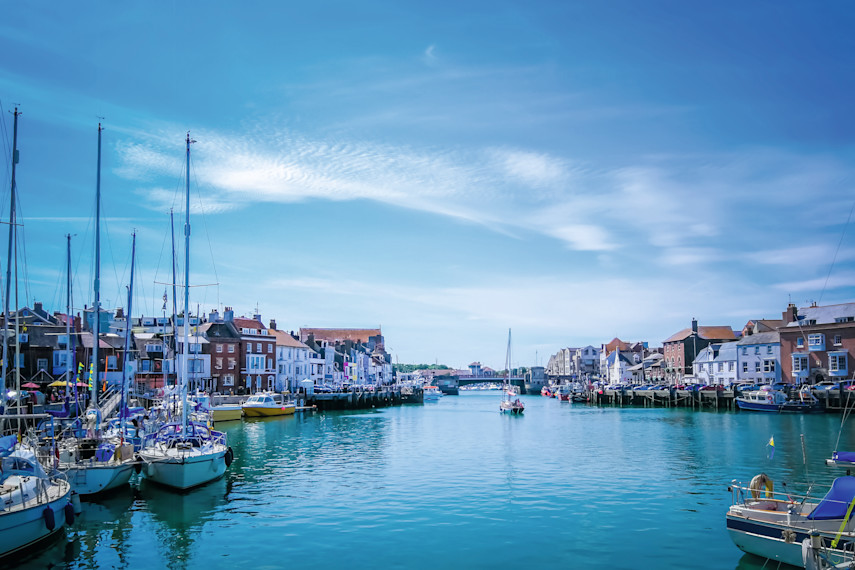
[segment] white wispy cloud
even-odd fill
[[[572,250],[614,252],[634,255],[646,249],[659,252],[659,263],[666,266],[694,265],[738,259],[765,264],[781,264],[783,257],[795,254],[805,257],[826,252],[801,248],[772,250],[761,240],[734,251],[739,235],[763,236],[764,227],[755,225],[751,210],[762,209],[764,217],[814,206],[802,188],[812,180],[814,196],[834,197],[846,168],[829,159],[797,156],[765,150],[756,151],[756,161],[731,156],[638,158],[638,164],[605,170],[546,152],[507,147],[463,148],[421,148],[353,140],[312,140],[295,133],[258,126],[247,136],[211,131],[195,132],[193,177],[203,189],[207,213],[228,212],[255,203],[286,203],[311,199],[336,201],[369,200],[460,219],[512,235],[519,229],[557,239]],[[134,142],[120,146],[121,163],[118,173],[137,182],[149,208],[160,210],[174,206],[176,190],[171,192],[159,181],[171,171],[173,178],[180,173],[182,156],[175,152],[176,144],[170,140],[168,152],[163,128],[154,136],[138,136]]]

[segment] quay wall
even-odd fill
[[[682,390],[637,390],[627,389],[621,390],[599,389],[591,389],[587,394],[589,403],[597,405],[647,407],[686,407],[696,409],[737,409],[735,399],[738,395],[732,390],[712,390],[704,391]],[[831,390],[827,391],[814,391],[814,395],[823,402],[827,412],[838,412],[855,407],[855,390]]]

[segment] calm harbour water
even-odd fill
[[[236,458],[223,479],[180,496],[144,482],[94,502],[83,502],[84,511],[72,528],[37,554],[15,560],[13,566],[32,568],[288,568],[485,568],[506,565],[533,568],[762,568],[763,560],[739,552],[726,534],[724,515],[731,501],[727,487],[733,478],[746,481],[761,470],[798,492],[806,478],[825,483],[841,473],[823,465],[837,442],[841,417],[835,414],[803,416],[675,409],[592,407],[525,395],[526,412],[521,418],[498,413],[499,391],[479,391],[443,398],[440,402],[356,412],[333,412],[223,424]],[[855,449],[848,425],[840,441],[840,449]],[[808,459],[807,474],[802,459],[800,434],[805,434]],[[768,460],[766,444],[774,435],[776,454]]]

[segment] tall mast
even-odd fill
[[[126,402],[125,394],[127,379],[127,371],[129,360],[128,356],[130,348],[131,325],[133,286],[135,262],[135,241],[136,235],[134,231],[132,242],[132,252],[130,278],[130,282],[128,290],[128,297],[125,332],[124,357],[122,367],[122,380],[120,409],[121,427],[122,438],[124,438],[126,419],[127,418],[125,400]]]
[[[183,401],[182,414],[182,427],[186,435],[187,431],[188,412],[187,399],[187,389],[189,346],[189,259],[190,231],[190,145],[196,141],[191,140],[188,130],[186,141],[186,192],[185,215],[185,225],[184,229],[185,239],[184,305],[183,334],[184,355],[181,366]]]
[[[173,350],[173,354],[177,354],[178,347],[177,336],[177,279],[176,256],[173,211],[170,209],[170,218],[171,240],[172,246],[171,250],[172,254],[172,308],[172,334],[171,345]],[[176,385],[178,383],[176,374]]]
[[[96,216],[95,239],[95,262],[94,285],[94,317],[93,348],[92,355],[93,375],[91,391],[91,405],[97,407],[99,372],[99,350],[100,328],[100,201],[101,169],[101,149],[102,127],[99,122],[98,129],[97,163],[96,186]]]
[[[67,399],[70,395],[70,391],[69,387],[72,380],[72,371],[74,367],[71,354],[71,329],[70,325],[71,315],[71,247],[71,234],[67,234],[67,272],[66,287],[67,291],[66,308],[66,385],[65,394]]]
[[[4,309],[3,361],[2,368],[3,381],[2,386],[4,395],[6,391],[6,378],[8,374],[9,358],[9,341],[8,337],[10,314],[11,275],[13,243],[15,238],[16,216],[16,165],[19,161],[19,154],[17,148],[17,130],[19,113],[16,106],[14,113],[13,142],[12,160],[11,181],[8,248],[6,278],[6,285]]]

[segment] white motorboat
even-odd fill
[[[745,552],[798,567],[807,567],[803,552],[803,544],[813,537],[814,553],[818,550],[831,565],[855,563],[855,519],[852,515],[852,506],[855,502],[855,477],[847,476],[836,478],[824,496],[814,498],[809,494],[801,496],[775,492],[773,481],[764,474],[758,474],[748,486],[735,482],[731,485],[732,505],[726,514],[726,524],[728,532],[735,545]]]
[[[443,395],[440,389],[436,386],[430,385],[432,386],[425,386],[423,389],[423,401],[437,401],[441,399]]]
[[[74,520],[74,511],[70,501],[71,489],[69,483],[60,477],[51,477],[46,474],[31,448],[17,443],[16,435],[0,438],[0,559],[52,535]]]

